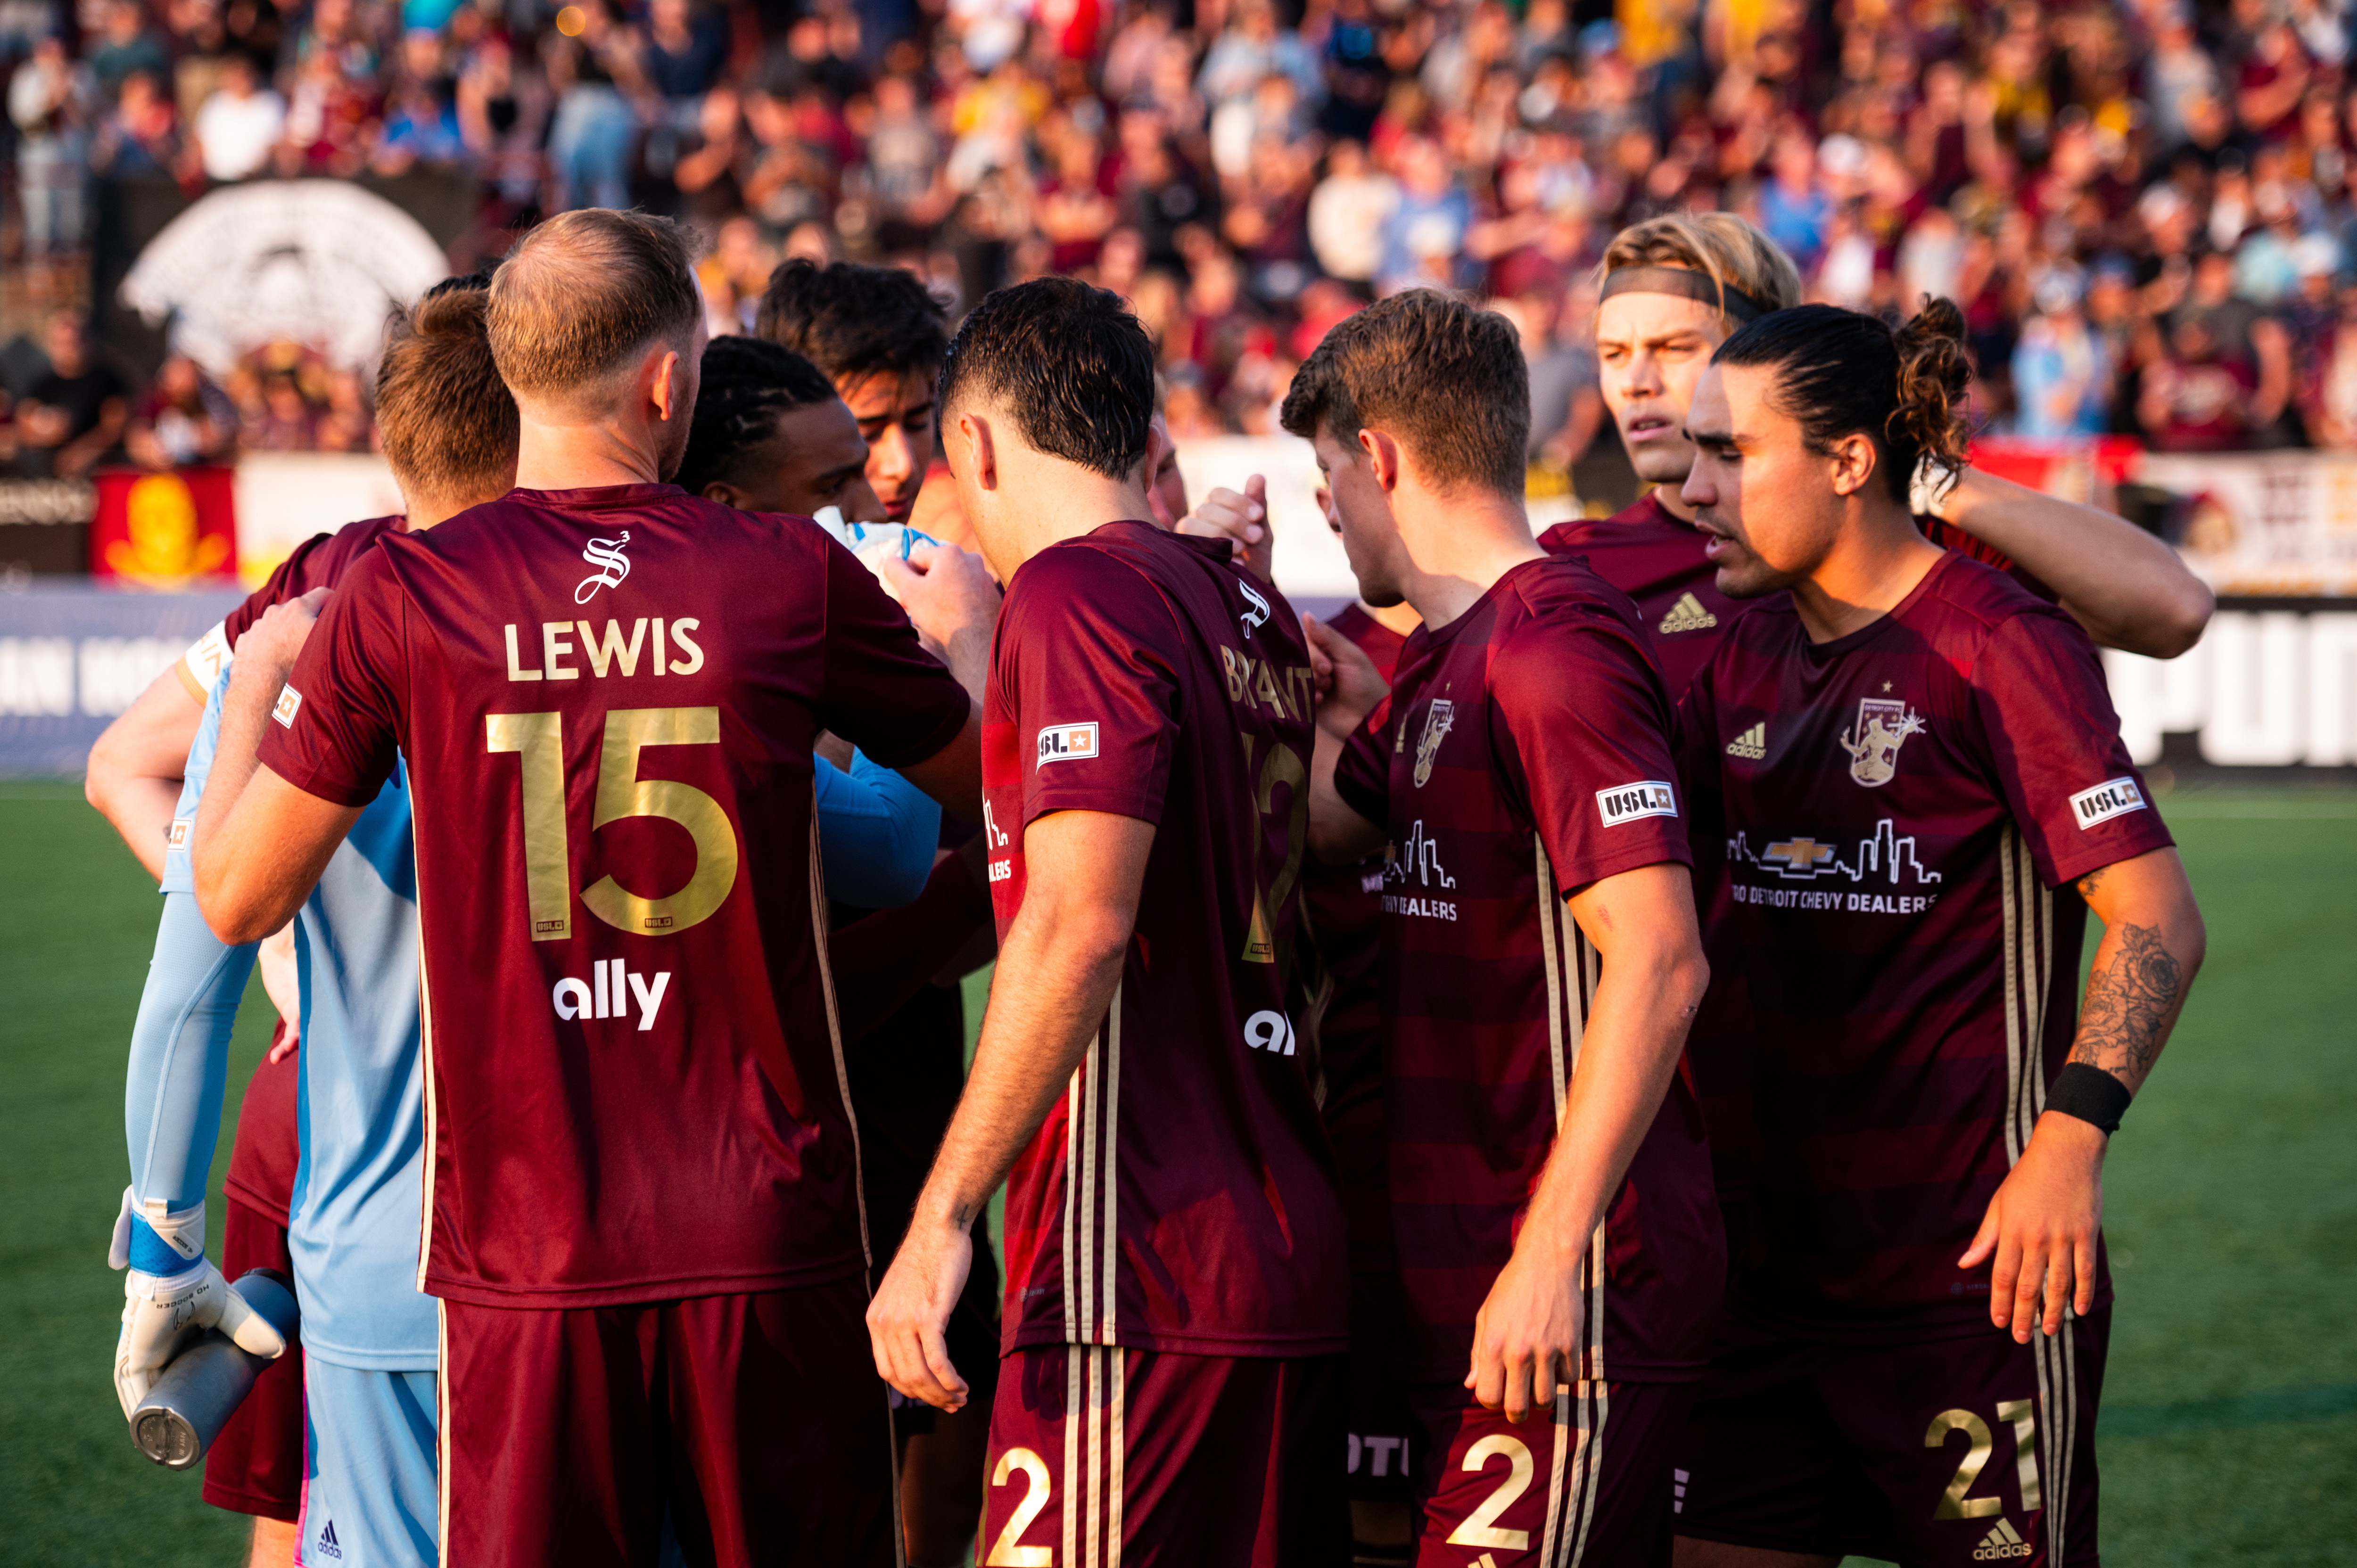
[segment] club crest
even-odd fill
[[[1849,772],[1854,781],[1866,788],[1879,788],[1895,778],[1897,755],[1907,738],[1926,729],[1925,721],[1902,700],[1863,698],[1853,732],[1838,738],[1838,743],[1851,759]]]
[[[1453,724],[1453,702],[1444,699],[1435,699],[1429,704],[1426,724],[1419,738],[1413,776],[1414,784],[1420,789],[1428,781],[1438,747]]]

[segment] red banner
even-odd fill
[[[236,560],[232,470],[226,467],[202,467],[156,472],[128,469],[102,470],[93,476],[98,499],[90,536],[90,569],[96,578],[116,585],[158,591],[178,591],[222,583],[234,577]]]

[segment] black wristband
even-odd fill
[[[2089,1122],[2108,1134],[2115,1132],[2133,1098],[2132,1092],[2109,1072],[2082,1062],[2067,1063],[2049,1088],[2044,1109],[2058,1112]]]

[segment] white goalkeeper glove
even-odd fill
[[[248,1353],[271,1359],[284,1353],[287,1343],[276,1326],[251,1305],[204,1256],[205,1211],[203,1203],[168,1211],[159,1200],[141,1208],[126,1187],[109,1251],[109,1267],[128,1272],[114,1368],[116,1391],[127,1421],[171,1359],[202,1331],[218,1327]]]

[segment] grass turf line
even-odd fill
[[[2260,1568],[2357,1564],[2357,967],[2347,949],[2357,924],[2357,798],[2239,789],[2166,801],[2210,924],[2210,958],[2174,1042],[2115,1144],[2105,1176],[2119,1305],[2100,1434],[2106,1559],[2139,1568],[2231,1563]],[[106,1235],[124,1179],[123,1059],[154,930],[156,901],[142,873],[71,786],[0,782],[0,1267],[17,1310],[0,1351],[0,1551],[12,1564],[231,1564],[239,1560],[245,1524],[200,1503],[197,1479],[152,1466],[128,1443],[108,1377],[121,1286],[102,1264]],[[255,985],[233,1045],[225,1127],[266,1037],[268,1013]],[[217,1258],[223,1140],[210,1208]],[[981,986],[968,985],[968,1029],[979,1024]]]

